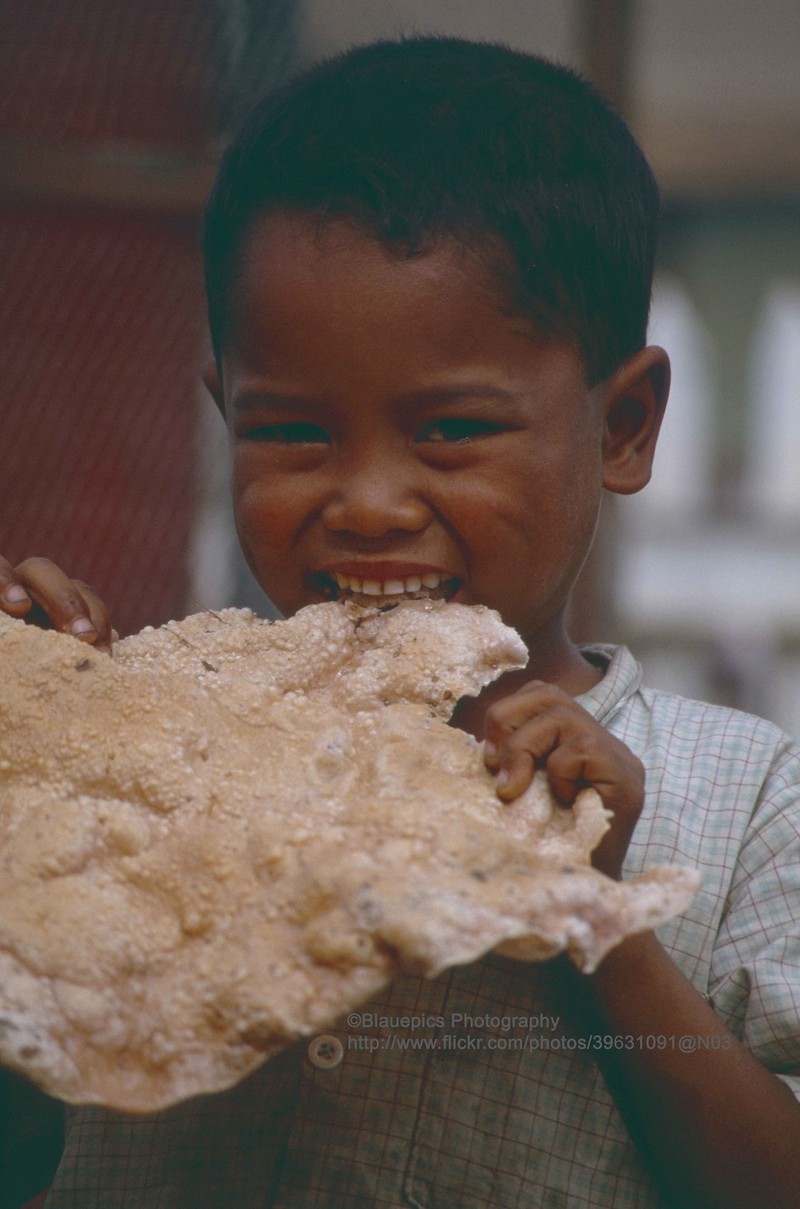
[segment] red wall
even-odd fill
[[[75,204],[68,189],[60,200],[57,180],[50,179],[44,196],[31,192],[22,201],[7,189],[0,212],[0,552],[15,561],[34,552],[49,556],[102,593],[122,634],[181,615],[187,609],[187,544],[192,520],[199,361],[203,340],[202,296],[195,213],[171,214],[138,199],[137,207]],[[197,0],[0,0],[0,140],[82,154],[112,147],[114,155],[161,154],[192,155],[212,141],[216,6]]]

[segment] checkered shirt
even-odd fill
[[[65,1153],[46,1209],[486,1209],[653,1209],[661,1203],[589,1052],[577,1049],[565,1021],[566,965],[561,959],[532,966],[493,955],[430,980],[401,976],[384,995],[330,1030],[335,1040],[310,1051],[307,1041],[286,1050],[228,1093],[196,1099],[152,1116],[128,1117],[94,1108],[70,1109]],[[608,664],[603,680],[579,701],[644,761],[648,796],[627,857],[627,876],[662,861],[693,865],[702,872],[702,888],[685,913],[658,930],[672,958],[745,1045],[800,1096],[800,746],[768,723],[741,713],[641,688],[640,668],[624,648],[592,647],[586,657]]]

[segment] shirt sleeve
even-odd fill
[[[800,1100],[800,749],[788,738],[772,767],[744,836],[712,957],[709,1000],[716,1011],[761,1063],[783,1079]]]

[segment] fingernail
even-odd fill
[[[7,602],[13,604],[23,603],[29,599],[26,590],[20,585],[11,585],[6,591],[4,595]]]
[[[509,774],[505,769],[501,769],[498,773],[495,779],[495,787],[497,791],[505,788],[509,781]]]
[[[491,761],[497,757],[497,747],[491,742],[485,739],[484,744],[484,758]]]
[[[90,620],[86,618],[78,618],[71,624],[71,633],[75,636],[80,637],[94,632],[95,628]]]

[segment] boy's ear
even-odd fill
[[[649,346],[634,354],[605,383],[604,486],[609,491],[620,494],[632,494],[642,489],[650,479],[656,444],[669,392],[670,376],[669,358],[664,350],[656,346]]]
[[[223,417],[225,417],[224,395],[222,382],[216,362],[213,358],[207,361],[202,370],[202,378],[205,385],[215,402]]]

